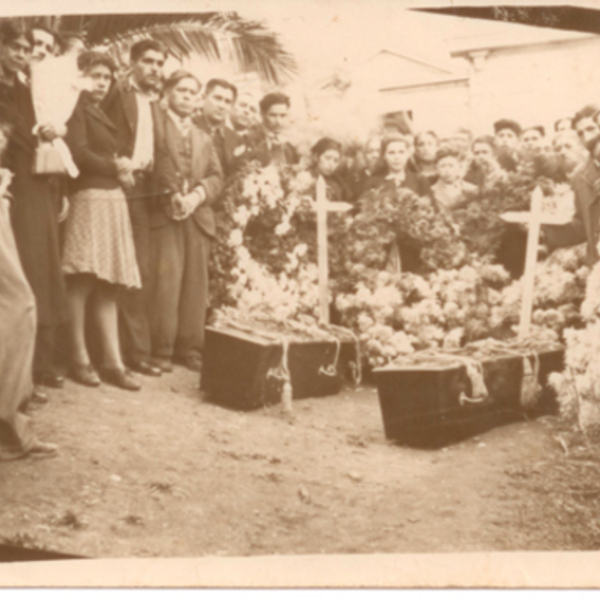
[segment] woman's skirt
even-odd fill
[[[120,187],[116,189],[88,189],[79,191],[70,198],[70,211],[65,224],[63,256],[63,270],[66,275],[81,274],[91,274],[104,281],[130,288],[141,288],[141,280],[136,258],[131,225],[126,198]]]

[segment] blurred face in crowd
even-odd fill
[[[32,34],[34,43],[32,53],[32,60],[36,61],[40,61],[47,57],[54,54],[56,42],[54,36],[50,33],[42,29],[33,29]]]
[[[540,151],[543,147],[543,141],[544,139],[540,131],[536,129],[529,129],[524,132],[522,136],[523,148],[529,151]]]
[[[223,123],[230,112],[234,101],[234,94],[232,90],[221,86],[216,86],[204,97],[203,108],[204,115],[210,122],[219,124]]]
[[[31,58],[32,46],[25,36],[22,36],[8,44],[2,44],[0,52],[0,61],[3,68],[11,74],[15,74],[24,70],[27,66]]]
[[[153,50],[146,50],[132,65],[132,74],[135,81],[142,91],[150,91],[155,89],[159,86],[162,77],[165,60],[165,56],[161,52]]]
[[[329,149],[321,154],[318,158],[317,165],[318,173],[324,176],[331,176],[335,172],[339,165],[341,160],[341,156],[339,151],[335,149]]]
[[[438,146],[438,142],[436,138],[430,134],[424,133],[417,136],[415,140],[415,153],[417,157],[421,162],[430,163],[434,161]]]
[[[572,130],[572,119],[568,118],[564,118],[564,119],[559,120],[556,124],[555,128],[556,132],[567,131]]]
[[[475,163],[479,166],[485,169],[490,166],[494,162],[495,158],[494,150],[489,144],[481,142],[473,144],[473,149],[472,151]]]
[[[288,124],[289,108],[286,104],[273,104],[263,115],[263,122],[266,128],[273,133],[278,134],[285,130]]]
[[[575,125],[575,130],[583,143],[585,144],[599,133],[600,133],[600,129],[592,117],[581,118]]]
[[[452,184],[458,182],[461,177],[461,164],[457,157],[453,156],[447,156],[437,161],[436,167],[440,179],[447,184]]]
[[[251,94],[246,92],[239,95],[234,104],[231,114],[231,120],[234,127],[238,130],[245,130],[254,126],[258,120],[258,105],[255,97]]]
[[[375,167],[380,157],[381,145],[381,140],[378,138],[372,138],[366,143],[364,151],[364,156],[366,164],[367,169],[371,172]]]
[[[191,115],[196,107],[198,94],[200,90],[197,81],[189,77],[182,79],[176,84],[168,90],[166,94],[169,107],[171,110],[181,117],[186,117]]]
[[[93,101],[98,104],[105,98],[110,88],[113,78],[110,69],[104,65],[96,65],[88,70],[85,74],[86,78],[90,81],[90,87],[88,88]]]
[[[553,142],[553,149],[558,154],[561,163],[567,172],[571,172],[579,166],[585,159],[586,151],[579,139],[572,129],[560,133],[556,136]]]
[[[519,145],[519,136],[512,129],[506,128],[500,130],[496,135],[496,142],[500,148],[509,149],[517,149]]]
[[[388,144],[384,156],[385,161],[388,167],[391,172],[400,172],[404,170],[409,157],[409,147],[403,142],[396,141]]]

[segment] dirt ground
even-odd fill
[[[294,422],[285,421],[276,407],[243,414],[201,401],[196,374],[177,367],[173,373],[157,379],[145,378],[141,393],[127,393],[105,385],[92,391],[68,381],[64,390],[52,391],[50,404],[34,408],[33,417],[41,438],[61,445],[58,457],[0,463],[0,538],[5,542],[94,557],[174,557],[285,554],[600,549],[600,532],[589,516],[599,514],[596,504],[600,490],[577,488],[582,469],[597,480],[599,459],[574,440],[572,448],[556,417],[507,425],[441,450],[416,450],[385,441],[376,388],[347,389],[335,397],[296,401]]]

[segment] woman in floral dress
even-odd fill
[[[119,345],[116,301],[119,290],[126,288],[139,288],[141,284],[133,243],[131,226],[123,188],[131,183],[132,172],[129,158],[117,158],[117,129],[99,106],[110,89],[116,68],[111,58],[98,52],[90,52],[82,55],[79,63],[90,84],[89,91],[82,92],[76,108],[68,123],[66,141],[81,175],[71,185],[71,207],[64,234],[63,269],[67,279],[72,318],[71,323],[72,352],[71,377],[81,384],[94,387],[100,384],[100,379],[127,390],[140,390],[140,384],[124,366]],[[103,353],[103,364],[99,371],[100,378],[92,366],[85,339],[86,308],[89,301],[101,340]]]

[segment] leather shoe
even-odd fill
[[[49,371],[49,372],[38,373],[34,375],[34,383],[41,386],[59,389],[64,387],[64,378],[57,374]]]
[[[181,357],[177,358],[177,363],[183,366],[191,371],[197,372],[201,371],[202,362],[200,358],[196,356],[188,356],[186,357]]]
[[[104,382],[129,391],[139,391],[141,387],[140,383],[135,378],[129,370],[117,368],[104,368],[100,370],[100,376]]]
[[[152,362],[153,366],[159,369],[163,372],[167,373],[171,373],[173,370],[171,359],[158,357],[153,357]]]
[[[144,375],[157,377],[162,374],[162,370],[156,365],[151,364],[145,361],[139,361],[134,363],[128,364],[131,371]]]
[[[76,382],[89,387],[98,387],[101,383],[100,379],[98,375],[90,364],[72,364],[70,370],[70,377]]]

